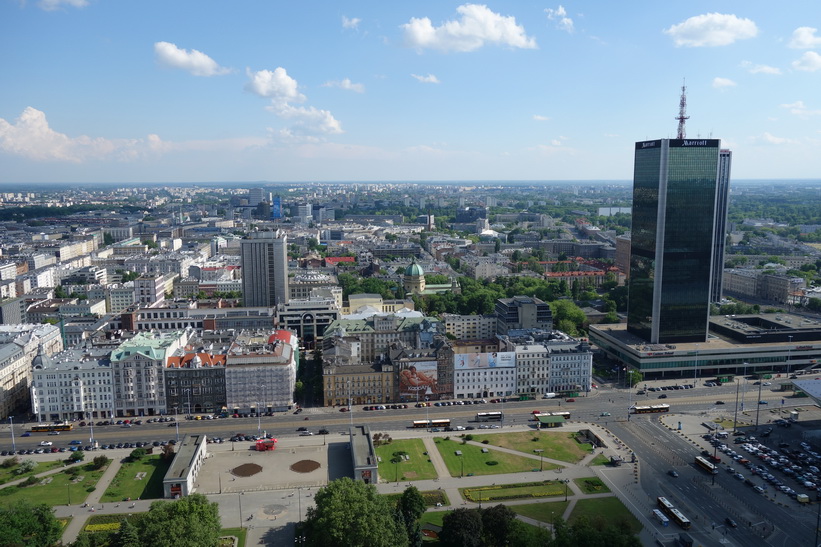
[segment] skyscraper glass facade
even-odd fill
[[[635,143],[633,216],[628,307],[628,331],[652,343],[698,342],[706,339],[709,311],[711,268],[713,253],[719,146],[720,141],[711,139],[665,139]]]

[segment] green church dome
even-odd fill
[[[414,261],[405,269],[405,276],[424,276],[424,271],[420,265]]]

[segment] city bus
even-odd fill
[[[451,419],[435,419],[433,420],[416,420],[412,422],[412,428],[446,428],[450,427],[451,423]]]
[[[657,503],[662,512],[669,516],[674,508],[674,505],[668,500],[664,497],[657,497]]]
[[[671,406],[667,404],[656,404],[658,405],[640,406],[635,406],[631,407],[631,411],[635,414],[650,413],[660,413],[669,412]]]
[[[660,509],[654,509],[653,514],[656,519],[661,525],[665,527],[669,526],[669,520]]]
[[[670,518],[672,520],[680,527],[685,530],[691,528],[691,523],[688,518],[683,515],[677,508],[671,509]]]
[[[476,414],[476,422],[501,421],[503,418],[503,412],[497,411],[493,411],[491,412],[480,412]]]
[[[31,427],[31,432],[50,432],[54,431],[58,432],[63,431],[70,431],[73,429],[73,425],[70,423],[60,423],[58,424],[41,424],[35,425]]]
[[[705,470],[712,474],[718,474],[718,467],[700,455],[695,458],[695,464]]]

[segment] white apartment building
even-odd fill
[[[493,353],[467,353],[454,355],[454,371],[453,375],[454,397],[458,399],[465,398],[469,399],[491,397],[504,397],[517,394],[517,381],[516,354],[512,352],[495,352]]]
[[[244,331],[235,338],[227,353],[225,375],[226,398],[228,412],[235,413],[280,410],[288,409],[293,403],[293,393],[295,385],[297,365],[299,360],[298,339],[292,332],[284,330],[267,330]]]
[[[32,412],[40,422],[65,421],[99,419],[111,419],[114,415],[114,379],[107,353],[95,355],[90,355],[80,350],[68,350],[55,355],[51,358],[43,354],[38,354],[32,364],[32,381],[31,390]]]
[[[46,354],[50,355],[63,350],[63,345],[58,326],[47,324],[18,324],[14,325],[0,325],[0,392],[0,419],[5,420],[17,406],[27,400],[30,386],[32,363],[39,350]]]
[[[591,386],[592,364],[592,351],[587,343],[574,340],[569,341],[538,343],[516,346],[517,378],[519,394],[543,395],[547,393],[576,393],[589,391]]]
[[[494,338],[496,334],[497,320],[494,315],[473,315],[441,314],[440,318],[444,326],[447,333],[452,335],[458,340],[470,340]]]

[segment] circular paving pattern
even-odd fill
[[[314,471],[320,467],[320,463],[316,461],[312,460],[302,460],[297,462],[290,466],[290,470],[295,472],[302,473],[308,473]]]
[[[261,472],[263,468],[259,465],[251,463],[246,463],[235,468],[230,471],[233,474],[240,477],[249,477]]]

